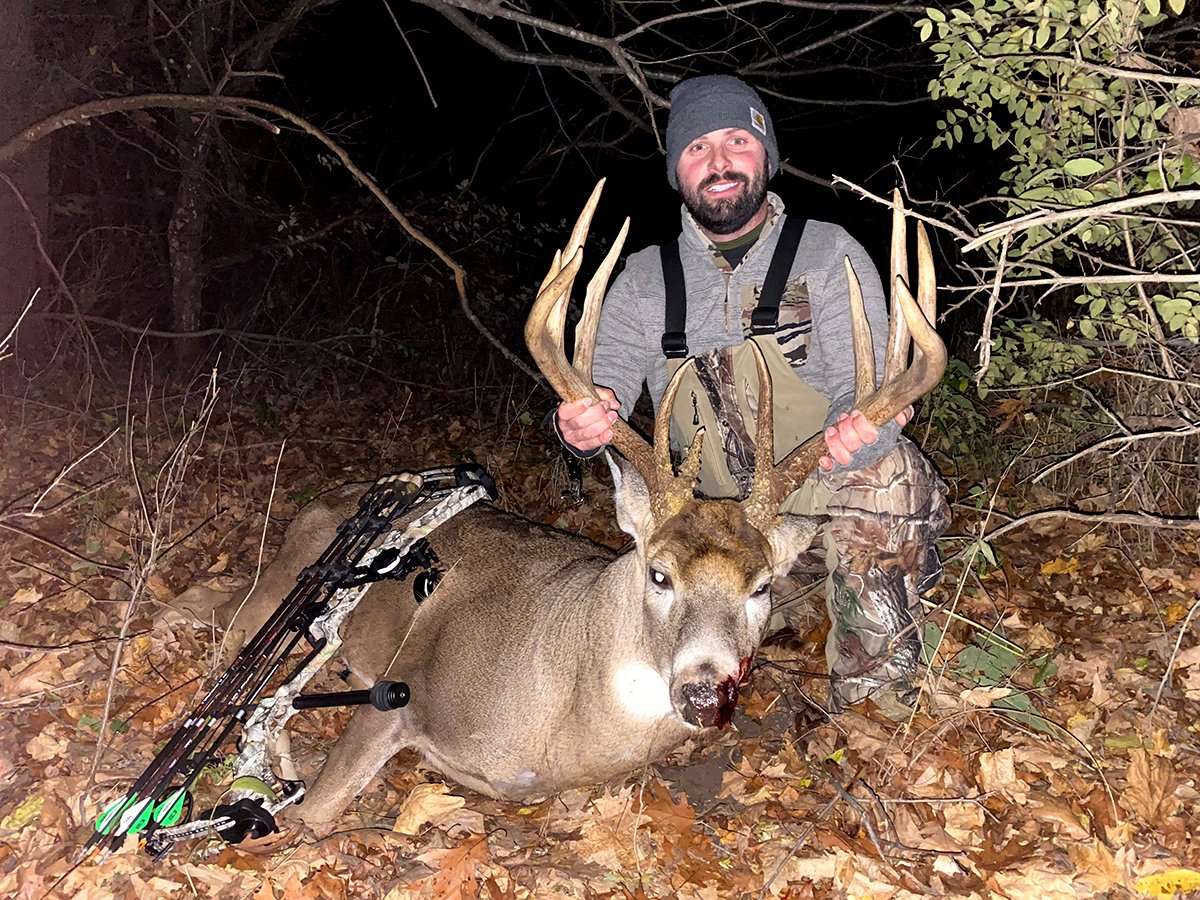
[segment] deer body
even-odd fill
[[[580,537],[486,506],[469,508],[438,528],[429,538],[446,573],[432,595],[418,606],[408,581],[375,583],[344,625],[342,655],[353,674],[365,684],[387,677],[407,681],[413,697],[405,708],[385,713],[366,706],[357,710],[297,813],[312,824],[331,822],[394,754],[407,747],[419,751],[432,767],[467,787],[501,799],[527,799],[620,776],[658,759],[729,712],[748,661],[761,641],[769,613],[769,596],[749,597],[811,540],[817,526],[803,519],[781,532],[785,557],[772,566],[770,544],[746,525],[736,502],[702,503],[647,544],[619,553]],[[308,505],[290,525],[283,545],[252,596],[207,594],[220,623],[232,626],[232,649],[266,619],[299,573],[334,536],[338,524],[353,511],[358,489],[337,491]],[[710,586],[672,597],[648,583],[646,549],[670,566],[676,595],[693,579]],[[646,498],[638,476],[617,470],[618,502],[635,511]],[[727,692],[712,709],[691,709],[688,698],[704,686],[722,684]],[[704,529],[705,540],[684,539],[694,528]]]

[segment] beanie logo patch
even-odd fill
[[[751,106],[749,109],[751,126],[765,136],[767,135],[766,120],[762,112]]]

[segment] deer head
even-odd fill
[[[609,454],[619,524],[635,541],[630,590],[642,596],[642,643],[655,671],[636,673],[634,680],[650,712],[674,712],[694,726],[725,725],[736,702],[737,689],[764,634],[770,614],[772,579],[786,573],[819,531],[820,520],[779,513],[781,502],[811,475],[826,447],[819,433],[774,464],[772,389],[765,361],[755,347],[760,392],[754,456],[760,461],[749,497],[742,501],[698,499],[693,492],[700,466],[700,432],[675,472],[668,443],[671,408],[681,380],[677,371],[658,406],[652,445],[620,418],[614,422],[612,444],[621,458]],[[873,352],[859,285],[847,258],[846,267],[851,292],[857,379],[856,405],[876,426],[884,423],[935,386],[945,368],[945,350],[934,329],[935,285],[930,249],[923,229],[918,226],[919,304],[908,289],[903,210],[897,192],[893,231],[892,276],[893,310],[884,383],[876,389]],[[526,344],[543,375],[563,400],[597,399],[592,377],[592,362],[602,298],[628,232],[628,218],[586,289],[582,316],[577,325],[573,364],[565,358],[564,329],[571,288],[581,265],[584,242],[604,184],[602,179],[590,196],[563,250],[556,254],[525,325]],[[913,364],[906,366],[911,341],[917,344]]]

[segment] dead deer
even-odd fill
[[[673,380],[659,406],[652,445],[618,418],[610,461],[619,526],[634,540],[622,553],[489,506],[472,507],[440,527],[430,538],[447,573],[429,599],[417,606],[407,584],[377,583],[345,624],[343,654],[350,669],[365,685],[384,678],[402,679],[411,687],[411,703],[393,712],[360,707],[333,748],[297,814],[315,826],[335,820],[395,753],[413,747],[437,770],[464,786],[501,799],[524,799],[619,777],[660,758],[704,728],[726,724],[770,616],[772,579],[787,572],[818,531],[819,521],[778,513],[781,501],[812,473],[825,446],[819,434],[772,466],[773,426],[770,380],[760,354],[757,365],[761,396],[754,446],[761,464],[745,501],[698,499],[692,491],[699,464],[698,438],[675,473],[668,444],[670,411],[679,380]],[[893,224],[891,336],[883,385],[876,390],[873,353],[857,281],[847,261],[856,333],[858,408],[880,425],[933,388],[945,368],[945,350],[934,329],[935,287],[931,253],[924,231],[918,226],[919,303],[907,286],[905,224],[897,193]],[[572,365],[562,346],[565,313],[603,181],[587,202],[564,250],[556,255],[526,323],[526,342],[542,374],[564,400],[594,396],[591,363],[602,297],[629,227],[625,225],[588,287]],[[353,509],[358,490],[332,494],[305,507],[289,527],[283,546],[232,625],[231,645],[256,630]],[[244,597],[210,594],[208,600],[222,602],[217,621],[228,621]]]

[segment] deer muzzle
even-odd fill
[[[718,681],[708,680],[690,681],[682,685],[680,692],[682,701],[679,705],[679,712],[688,723],[697,727],[726,727],[730,722],[737,703],[740,687],[745,679],[750,667],[752,656],[741,658],[738,671]]]

